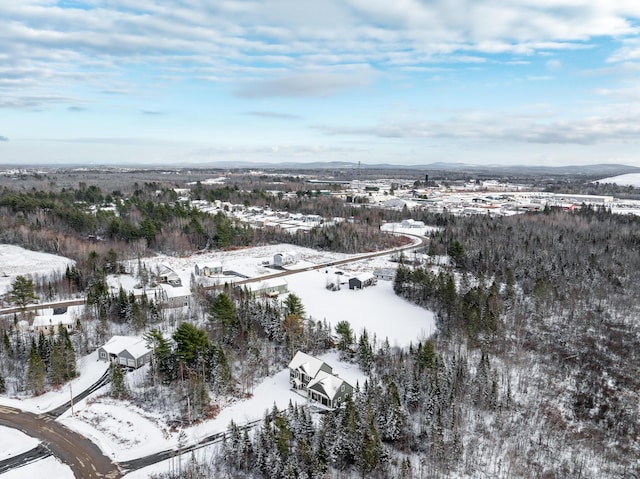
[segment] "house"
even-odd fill
[[[200,266],[195,265],[195,276],[204,276],[208,277],[223,273],[223,268],[222,263],[218,262],[215,262]]]
[[[176,308],[190,306],[192,294],[190,288],[183,286],[161,285],[162,288],[161,305],[166,308]]]
[[[106,344],[98,349],[98,356],[100,360],[113,362],[131,368],[138,368],[151,361],[152,351],[147,345],[144,338],[132,336],[113,336]]]
[[[349,289],[361,289],[366,287],[371,286],[376,284],[376,278],[373,274],[369,273],[364,273],[349,279]]]
[[[289,364],[290,374],[290,382],[295,390],[303,392],[309,400],[319,403],[330,408],[336,408],[345,400],[346,396],[353,394],[353,387],[337,375],[333,373],[332,367],[323,361],[300,351],[299,350]]]
[[[324,406],[331,408],[338,408],[348,395],[352,395],[354,388],[343,379],[336,375],[324,372],[320,372],[314,379],[307,384],[308,398],[313,401],[318,402]]]
[[[288,292],[288,282],[283,278],[272,278],[261,282],[247,283],[243,286],[245,288],[256,297],[261,296],[275,297],[282,293]]]
[[[178,274],[170,268],[164,265],[162,265],[159,271],[157,276],[157,280],[159,283],[163,283],[177,286],[181,286],[182,282]]]
[[[402,221],[401,226],[404,228],[424,228],[425,226],[424,222],[411,219],[406,219]]]
[[[284,253],[278,253],[274,255],[273,260],[273,265],[281,267],[297,263],[297,258],[295,254],[296,253],[286,252]]]
[[[395,280],[396,270],[392,268],[378,268],[373,271],[373,274],[376,279],[379,279],[387,281],[391,281]]]
[[[36,316],[33,321],[32,328],[35,334],[40,334],[41,332],[47,335],[52,333],[57,334],[60,328],[65,328],[69,333],[73,333],[76,320],[70,314],[65,312],[66,313],[60,314],[46,315]]]

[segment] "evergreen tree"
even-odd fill
[[[34,292],[33,279],[20,275],[15,278],[12,284],[12,288],[9,293],[10,300],[20,307],[23,313],[29,304],[38,302],[38,299]]]
[[[165,384],[167,384],[176,377],[175,364],[173,353],[169,342],[158,329],[154,329],[145,335],[146,345],[151,348],[153,352],[152,369],[154,381],[157,376]]]
[[[109,367],[110,376],[111,380],[110,387],[110,393],[111,397],[118,399],[122,399],[128,395],[128,389],[122,368],[117,364],[112,362]]]
[[[363,371],[367,374],[371,373],[370,372],[374,357],[373,352],[368,336],[366,329],[364,329],[362,334],[359,339],[358,346],[358,363]]]
[[[204,359],[206,353],[209,348],[209,343],[206,331],[198,328],[190,323],[184,322],[178,327],[173,335],[173,339],[176,344],[176,355],[180,361],[188,367],[198,369],[199,362]]]
[[[34,341],[32,340],[31,348],[29,354],[27,377],[27,388],[34,396],[42,394],[44,392],[44,388],[46,376],[46,369],[41,357],[38,355],[36,346]]]
[[[217,328],[220,332],[221,337],[224,342],[231,342],[233,338],[239,329],[240,323],[235,305],[231,299],[224,293],[220,293],[215,298],[211,307],[209,319]]]
[[[304,307],[301,300],[298,296],[293,293],[289,293],[287,297],[283,303],[285,310],[285,316],[291,315],[295,315],[299,317],[303,317],[305,313]]]
[[[350,356],[350,351],[354,341],[353,334],[351,327],[349,322],[345,320],[338,322],[335,328],[336,332],[339,336],[337,348],[341,352],[343,356]]]

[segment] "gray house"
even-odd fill
[[[351,385],[337,375],[333,373],[332,367],[323,361],[300,351],[299,350],[289,364],[290,374],[290,382],[294,390],[300,391],[304,393],[308,399],[329,408],[335,408],[340,406],[347,396],[352,394],[354,389]]]
[[[318,375],[319,372],[321,371],[331,374],[332,370],[331,366],[320,360],[299,350],[289,364],[290,374],[290,381],[292,384],[294,389],[301,389],[306,390],[307,384]]]
[[[348,395],[352,395],[354,388],[348,383],[337,375],[327,373],[322,371],[312,380],[307,384],[308,396],[310,400],[318,402],[326,407],[333,408],[339,407]]]
[[[98,356],[100,360],[113,362],[131,368],[138,368],[151,361],[152,351],[147,345],[144,338],[129,336],[113,336],[106,344],[98,349]]]

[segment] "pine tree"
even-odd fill
[[[336,324],[335,330],[339,337],[337,348],[341,352],[343,356],[350,356],[350,351],[354,341],[353,334],[349,321],[341,321]]]
[[[369,341],[368,334],[365,328],[358,342],[358,362],[362,370],[367,374],[371,373],[371,368],[373,361],[373,351]]]
[[[0,377],[0,394],[4,394],[6,391],[6,386],[4,378],[1,374]]]
[[[111,397],[118,399],[122,399],[128,395],[128,389],[125,380],[124,374],[121,367],[117,364],[112,362],[109,367],[110,376],[111,378],[110,389],[110,393]]]
[[[10,300],[20,307],[23,313],[29,304],[38,302],[38,297],[35,295],[34,290],[33,279],[20,275],[15,278],[12,284],[12,288],[9,293]]]
[[[235,305],[231,299],[224,293],[219,293],[214,300],[210,310],[209,320],[217,327],[220,332],[221,337],[223,341],[230,343],[239,329],[240,323]]]
[[[32,392],[34,396],[42,394],[44,391],[44,387],[46,376],[46,369],[41,357],[38,355],[36,346],[34,341],[32,340],[28,363],[27,380],[27,389]]]

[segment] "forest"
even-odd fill
[[[170,187],[153,183],[137,187],[129,197],[86,185],[55,192],[1,190],[0,215],[5,225],[0,240],[69,256],[78,262],[58,278],[33,281],[36,296],[68,297],[74,292],[85,292],[89,306],[78,334],[65,338],[64,334],[25,341],[11,320],[2,322],[2,382],[34,394],[76,375],[57,366],[70,354],[87,354],[114,331],[144,332],[156,351],[152,369],[139,387],[128,389],[116,367],[112,372],[111,394],[152,410],[174,404],[166,413],[167,421],[184,426],[216,414],[213,398],[226,395],[246,396],[261,379],[283,368],[298,348],[315,355],[336,347],[344,359],[357,364],[369,376],[342,408],[321,415],[301,406],[265,411],[263,422],[251,430],[230,423],[223,442],[205,463],[193,462],[178,474],[169,473],[161,477],[282,477],[287,478],[362,477],[631,478],[640,474],[638,409],[640,385],[638,306],[640,219],[612,214],[604,208],[583,207],[572,212],[555,209],[506,217],[435,215],[418,211],[391,211],[355,205],[305,193],[288,198],[269,195],[255,185],[253,190],[197,185],[199,197],[263,204],[279,209],[354,218],[340,227],[320,228],[305,237],[288,236],[291,243],[346,252],[365,251],[390,240],[378,230],[381,223],[410,217],[440,228],[430,237],[429,257],[449,257],[449,264],[397,265],[394,293],[437,314],[438,333],[428,340],[400,349],[363,331],[353,331],[346,320],[335,325],[311,321],[295,294],[281,302],[256,299],[242,290],[194,291],[198,304],[188,317],[175,318],[155,304],[106,289],[105,276],[119,269],[123,259],[138,259],[137,275],[145,277],[144,256],[153,251],[180,252],[282,242],[286,238],[276,231],[254,230],[220,215],[207,215],[178,202]],[[107,201],[116,205],[119,215],[90,209]],[[178,325],[171,335],[161,334],[162,328],[175,320]]]

